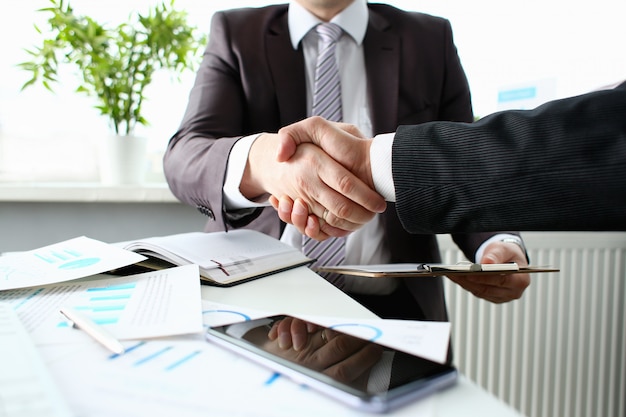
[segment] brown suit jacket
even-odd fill
[[[262,132],[276,132],[279,128],[306,117],[305,63],[301,47],[295,51],[290,43],[286,4],[259,8],[248,8],[215,13],[213,18],[209,40],[181,126],[171,139],[164,158],[165,175],[173,192],[181,201],[195,206],[209,218],[206,231],[215,231],[241,227],[252,228],[279,238],[284,227],[273,208],[256,209],[238,219],[228,218],[223,210],[224,205],[222,192],[228,156],[233,145],[241,136]],[[447,20],[423,14],[404,12],[387,5],[369,4],[369,22],[363,45],[365,57],[373,129],[375,134],[395,131],[398,125],[421,123],[434,120],[471,121],[473,117],[468,84],[453,42],[451,26]],[[396,214],[395,206],[391,203],[383,216],[385,231],[384,241],[392,254],[392,262],[438,262],[440,258],[436,237],[432,235],[411,235],[404,230]],[[446,320],[447,316],[441,279],[408,279],[406,283],[428,320]],[[484,234],[454,234],[453,239],[471,260],[479,245],[494,233]]]

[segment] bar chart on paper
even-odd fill
[[[69,400],[76,409],[86,409],[103,391],[113,400],[99,404],[99,415],[129,415],[127,410],[140,410],[133,415],[167,416],[234,415],[257,417],[287,417],[295,415],[315,416],[320,415],[353,415],[348,410],[296,383],[229,351],[207,343],[202,337],[196,340],[177,338],[136,342],[127,345],[125,354],[119,355],[109,355],[106,360],[93,357],[93,352],[83,351],[54,364],[56,375],[63,385],[71,385],[73,394]],[[300,410],[302,402],[310,402],[310,395],[316,398],[310,410]],[[85,367],[70,367],[65,363],[70,360],[83,362]],[[280,404],[274,404],[270,393],[281,396]],[[80,385],[74,381],[83,381]],[[244,393],[246,400],[241,400]]]
[[[60,306],[66,306],[79,311],[97,324],[109,327],[118,324],[137,288],[137,282],[126,282],[126,283],[92,286],[85,284],[61,284],[54,286],[30,289],[22,289],[9,291],[2,293],[2,299],[11,303],[13,308],[19,316],[25,327],[38,343],[45,343],[62,337],[64,341],[80,341],[85,336],[78,332],[62,330],[72,328],[72,323],[59,313]],[[58,335],[58,330],[63,331],[62,335]]]
[[[109,357],[109,363],[119,367],[133,369],[137,372],[141,372],[153,375],[163,373],[168,373],[176,371],[187,372],[187,368],[193,371],[199,367],[201,362],[199,357],[206,349],[204,344],[197,345],[193,342],[188,343],[177,341],[168,342],[156,341],[147,342],[141,341],[127,347],[123,355],[114,354]]]
[[[72,309],[108,330],[115,338],[128,340],[196,333],[200,333],[202,329],[200,294],[197,265],[180,267],[125,277],[102,276],[94,279],[64,283],[37,288],[19,289],[0,292],[0,301],[9,302],[37,344],[81,342],[88,340],[85,334],[72,328],[72,324],[60,312],[61,307]],[[192,300],[198,300],[196,305]]]
[[[136,288],[137,283],[131,282],[130,283],[116,284],[99,287],[88,288],[74,296],[72,299],[73,305],[70,305],[73,309],[81,312],[87,316],[98,325],[108,325],[117,324],[128,303],[131,299],[133,292]],[[62,319],[58,324],[59,327],[66,327],[70,324]]]
[[[99,241],[88,238],[84,236],[33,250],[0,257],[0,290],[6,290],[58,283],[94,275],[135,263],[145,259],[145,257]]]

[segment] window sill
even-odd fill
[[[86,203],[95,202],[120,203],[176,203],[180,201],[171,193],[166,183],[149,183],[138,185],[130,185],[110,186],[95,182],[91,183],[57,182],[0,182],[0,202],[82,202]]]

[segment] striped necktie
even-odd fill
[[[330,121],[342,121],[341,93],[340,78],[335,51],[336,51],[336,44],[342,33],[342,29],[334,23],[325,23],[316,26],[316,30],[319,36],[318,45],[318,53],[315,74],[315,79],[312,110],[312,114],[321,116]]]
[[[335,53],[336,43],[342,33],[342,29],[334,23],[323,23],[315,27],[319,36],[318,45],[318,53],[315,74],[312,114],[320,116],[330,121],[342,121],[341,89],[339,72]],[[317,260],[311,266],[311,269],[322,265],[331,266],[341,264],[345,259],[345,238],[330,238],[320,242],[303,235],[303,252],[308,256]],[[319,273],[324,277],[339,288],[343,286],[343,278],[340,274],[328,273]]]

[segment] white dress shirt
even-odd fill
[[[344,32],[336,48],[341,78],[343,121],[355,125],[367,136],[372,136],[372,130],[368,100],[365,66],[362,42],[368,25],[368,12],[366,0],[355,0],[352,4],[331,20],[342,28]],[[292,45],[296,50],[302,42],[306,68],[307,114],[311,114],[318,35],[313,28],[322,21],[314,16],[297,2],[293,1],[289,5],[288,20]],[[346,242],[346,264],[387,263],[391,259],[388,249],[384,247],[382,240],[383,232],[379,215],[357,231],[349,235]],[[227,173],[223,191],[227,210],[235,210],[269,205],[266,199],[262,201],[250,201],[240,193],[239,187],[251,145],[259,134],[255,134],[241,139],[235,144],[229,158]],[[365,280],[357,278],[346,277],[344,289],[349,292],[387,294],[395,290],[396,284],[393,280]],[[302,244],[302,236],[292,225],[288,225],[280,239],[301,250]]]
[[[372,137],[372,130],[368,100],[364,55],[362,43],[368,25],[368,10],[366,0],[356,0],[330,21],[342,27],[344,32],[336,48],[341,80],[343,121],[355,125],[367,137]],[[302,43],[306,68],[307,114],[311,114],[318,35],[313,28],[322,21],[294,0],[289,3],[288,17],[290,37],[294,50]],[[251,201],[241,194],[239,188],[251,145],[260,133],[241,138],[234,146],[229,157],[226,179],[223,189],[226,208],[231,216],[243,215],[250,213],[244,209],[270,205],[265,196],[262,201]],[[347,237],[345,264],[379,264],[388,263],[391,258],[389,251],[382,243],[383,228],[379,214],[363,227]],[[378,294],[389,294],[398,286],[394,280],[367,280],[346,276],[344,289],[348,292]],[[376,169],[385,173],[376,184],[377,190],[390,201],[395,201],[395,194],[391,172],[391,145],[394,135],[389,133],[388,141],[377,141],[387,153],[389,160],[378,161]],[[280,239],[298,249],[302,249],[302,236],[292,225],[288,225]],[[376,161],[372,159],[372,171]]]

